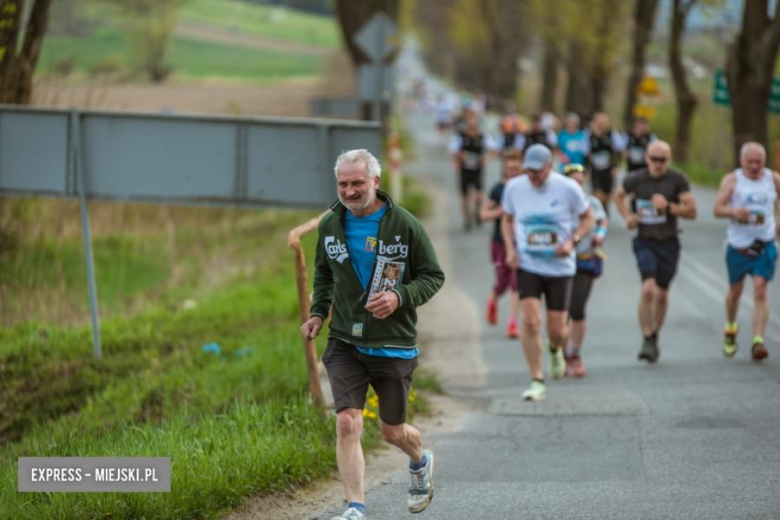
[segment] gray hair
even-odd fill
[[[740,159],[742,159],[747,152],[754,150],[760,151],[765,158],[766,156],[766,151],[764,147],[761,143],[753,141],[749,141],[741,145],[740,151]]]
[[[344,163],[353,163],[363,162],[368,178],[376,178],[381,176],[381,168],[377,159],[366,149],[356,149],[343,152],[337,158],[334,169],[335,176],[338,178],[339,171]]]

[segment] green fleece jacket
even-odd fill
[[[338,200],[320,222],[315,264],[313,305],[310,314],[326,319],[332,305],[333,310],[329,336],[358,346],[372,348],[391,347],[412,348],[416,346],[417,307],[427,302],[443,285],[444,277],[431,242],[422,224],[405,209],[395,206],[386,193],[377,190],[377,196],[387,204],[387,210],[380,222],[376,248],[377,254],[368,291],[363,288],[351,264],[344,232],[344,218],[347,208]],[[403,264],[401,284],[392,289],[399,296],[399,308],[386,319],[375,319],[365,308],[372,286],[381,276],[383,263],[396,262]]]

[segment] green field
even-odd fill
[[[216,30],[219,34],[255,37],[281,48],[265,49],[234,43],[220,43],[188,36],[175,35],[167,53],[166,63],[171,67],[173,79],[190,79],[219,78],[257,83],[320,75],[326,63],[319,51],[324,48],[337,48],[340,42],[334,18],[316,16],[285,9],[260,6],[239,1],[192,0],[182,5],[178,21],[208,30]],[[37,72],[45,76],[62,75],[63,69],[70,69],[81,76],[97,76],[101,74],[114,80],[133,79],[139,77],[138,68],[132,46],[122,29],[122,15],[108,6],[96,0],[82,0],[81,9],[85,27],[91,27],[87,35],[50,34],[45,38]],[[283,50],[285,42],[294,46],[289,50]],[[307,52],[305,45],[311,46],[314,52]]]
[[[310,54],[253,49],[247,47],[212,43],[185,37],[175,37],[170,49],[167,62],[173,69],[173,78],[221,78],[255,82],[262,82],[299,77],[311,77],[321,73],[325,64],[321,57]],[[96,30],[88,39],[64,36],[48,36],[45,41],[38,67],[38,74],[51,74],[63,60],[74,59],[76,72],[86,74],[95,67],[108,65],[116,68],[115,75],[132,76],[133,64],[129,55],[128,44],[123,33],[115,29],[104,28]]]
[[[276,7],[256,5],[236,0],[189,0],[182,8],[180,20],[184,22],[195,22],[211,25],[236,32],[284,41],[334,48],[340,46],[340,38],[337,25],[334,19]]]

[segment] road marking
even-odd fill
[[[710,268],[699,262],[695,262],[686,252],[681,252],[681,263],[682,271],[686,277],[701,289],[702,291],[715,300],[723,303],[728,289],[728,285],[723,278],[719,276]],[[754,307],[752,300],[744,295],[740,301],[740,308],[746,312],[752,314]],[[769,321],[775,328],[780,329],[780,319],[770,313]]]

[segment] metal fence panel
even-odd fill
[[[232,199],[235,195],[234,187],[236,172],[236,129],[233,123],[213,123],[185,120],[124,119],[116,116],[91,115],[83,118],[82,135],[85,179],[90,196],[135,199]]]
[[[5,113],[0,110],[0,189],[36,191],[45,194],[75,194],[74,187],[68,185],[68,114],[35,113],[25,114],[13,112]]]
[[[220,205],[282,206],[323,208],[335,199],[335,183],[331,170],[339,152],[352,148],[366,148],[379,157],[381,150],[380,126],[375,123],[296,118],[262,118],[90,111],[77,112],[0,105],[0,194],[76,196],[76,177],[82,173],[87,197],[174,203],[206,203]],[[79,157],[79,170],[70,167],[69,159]],[[74,139],[72,127],[80,128],[79,139]]]
[[[279,204],[315,204],[323,201],[323,193],[335,194],[335,185],[327,175],[328,164],[323,154],[323,132],[327,132],[326,127],[308,126],[285,126],[273,127],[253,126],[248,133],[248,193],[250,200],[267,200]]]

